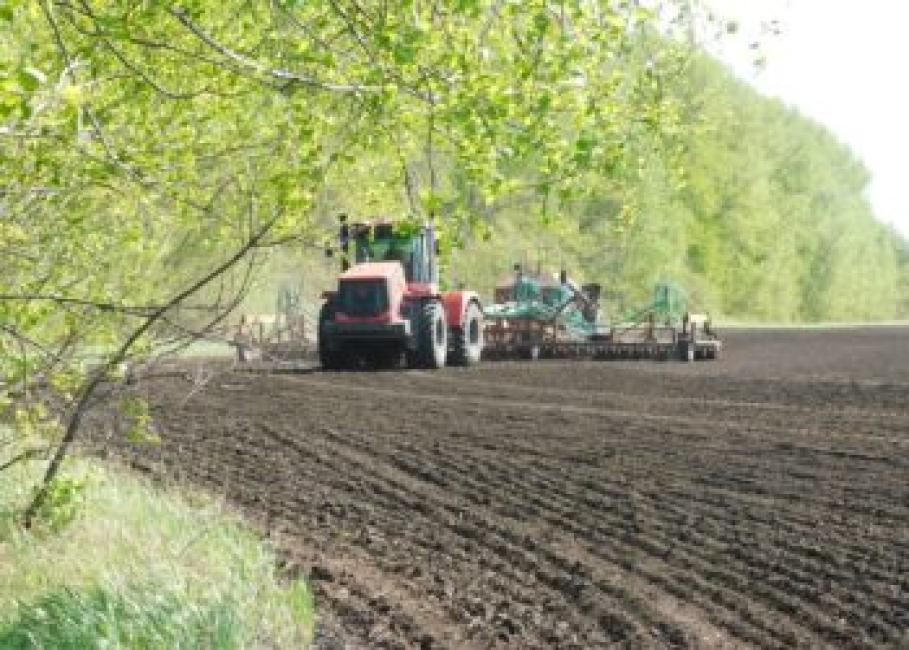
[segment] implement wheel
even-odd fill
[[[430,301],[422,305],[417,326],[417,349],[408,353],[407,358],[408,366],[412,368],[439,369],[445,366],[448,345],[447,336],[448,330],[443,307],[438,301]]]
[[[451,365],[470,366],[479,363],[483,349],[483,335],[482,314],[477,303],[471,302],[466,309],[462,328],[451,328],[452,344],[452,350],[450,356]]]
[[[679,344],[679,356],[682,361],[691,362],[695,361],[695,344],[690,341],[684,341]]]
[[[521,350],[521,358],[532,361],[536,361],[540,358],[541,350],[541,346],[537,342],[526,347]]]

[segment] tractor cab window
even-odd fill
[[[358,262],[399,261],[403,265],[405,274],[408,278],[412,276],[412,268],[414,256],[414,239],[409,236],[396,235],[389,229],[377,228],[376,231],[359,234],[356,239],[356,258]]]
[[[380,280],[342,280],[336,300],[336,307],[338,311],[350,316],[367,317],[379,316],[387,311],[389,306],[387,289],[384,281]]]

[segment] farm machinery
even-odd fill
[[[652,301],[607,325],[600,323],[600,284],[579,285],[568,278],[564,270],[558,276],[525,272],[520,265],[515,265],[514,275],[495,288],[495,303],[485,309],[485,356],[489,358],[554,358],[583,357],[601,359],[716,359],[719,355],[722,345],[707,316],[688,313],[686,295],[677,285],[667,282],[656,284]]]
[[[279,289],[276,300],[276,307],[274,313],[242,313],[230,344],[236,349],[238,361],[243,363],[251,361],[290,362],[302,359],[310,352],[310,333],[306,325],[308,319],[298,287],[284,285]]]
[[[717,359],[723,346],[707,316],[689,313],[685,292],[671,282],[658,283],[650,302],[606,324],[601,318],[601,286],[595,283],[577,284],[564,270],[557,274],[525,271],[520,264],[495,290],[493,303],[483,309],[478,293],[468,290],[440,291],[437,235],[432,224],[394,223],[384,221],[351,223],[341,216],[338,247],[325,251],[331,256],[339,253],[341,270],[335,290],[324,292],[317,328],[303,327],[317,318],[304,316],[299,295],[281,294],[272,323],[267,314],[242,318],[235,342],[241,362],[257,358],[272,361],[286,361],[308,353],[310,331],[316,330],[319,362],[324,369],[397,367],[403,358],[409,368],[439,369],[446,365],[475,365],[482,359],[522,358],[665,359]]]
[[[397,365],[403,356],[410,368],[438,369],[448,364],[471,365],[480,362],[483,346],[483,313],[478,293],[466,290],[444,291],[439,290],[438,243],[435,230],[431,224],[350,223],[342,216],[339,235],[341,270],[336,290],[323,293],[324,302],[318,318],[318,354],[323,369],[335,369],[365,365],[376,367]]]

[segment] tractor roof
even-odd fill
[[[395,229],[406,224],[412,226],[413,224],[403,219],[385,218],[376,218],[351,222],[349,225],[353,232],[363,232],[380,229]],[[419,224],[420,228],[426,229],[430,224],[424,222]]]
[[[366,262],[357,264],[341,274],[340,280],[359,279],[384,279],[397,274],[403,275],[403,269],[400,262],[394,261],[383,261],[379,262]]]

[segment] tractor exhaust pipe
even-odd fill
[[[347,271],[350,267],[350,231],[346,214],[341,214],[339,217],[340,226],[339,227],[339,245],[341,252],[341,268],[342,272]]]

